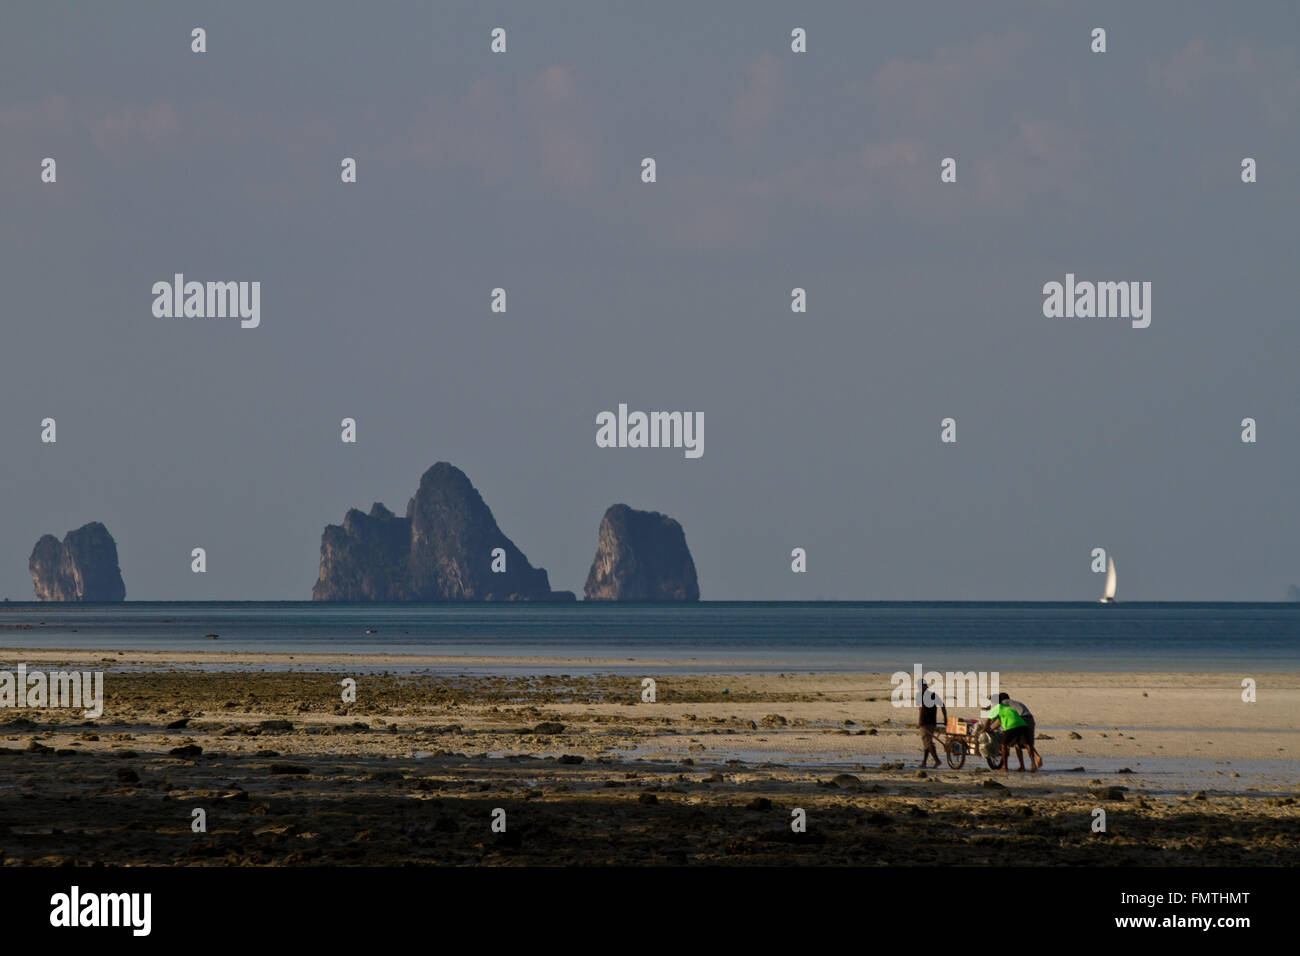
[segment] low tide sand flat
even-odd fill
[[[383,674],[383,658],[366,656],[29,650],[0,649],[0,660],[105,670],[105,713],[90,725],[79,712],[25,710],[0,713],[0,770],[16,781],[17,798],[0,802],[4,862],[260,863],[265,864],[422,863],[988,863],[1014,853],[1017,862],[1057,864],[1292,864],[1300,860],[1299,674],[1256,674],[1259,702],[1243,704],[1238,676],[1201,673],[1004,673],[1001,682],[1036,713],[1045,773],[992,773],[979,762],[919,774],[914,710],[891,706],[889,674],[713,674],[659,678],[655,704],[640,702],[640,679],[620,675],[566,676],[579,659],[546,661],[549,676],[463,677],[458,667],[502,665],[501,658],[418,658],[428,673]],[[340,703],[339,679],[361,666],[355,703]],[[493,835],[487,823],[495,806],[510,815],[508,835]],[[191,833],[188,813],[197,806],[208,811],[208,833]],[[788,823],[794,807],[808,812],[808,834],[792,834]],[[1108,833],[1090,831],[1096,807],[1108,813]],[[44,806],[39,824],[26,809],[32,799]]]

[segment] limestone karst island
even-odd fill
[[[54,535],[46,534],[37,541],[28,560],[37,601],[62,602],[120,602],[125,600],[125,587],[118,563],[117,544],[102,523],[92,522],[68,533],[61,543]]]
[[[322,536],[319,577],[312,591],[313,600],[342,602],[575,601],[574,592],[552,590],[546,569],[535,567],[497,524],[491,511],[464,472],[447,462],[438,462],[425,472],[403,518],[376,502],[368,514],[356,509],[348,510],[341,525],[327,525]],[[642,512],[619,503],[607,511],[598,530],[598,548],[584,589],[587,600],[651,602],[699,601],[699,590],[695,567],[679,522],[656,512]]]

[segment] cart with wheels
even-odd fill
[[[948,765],[953,769],[960,769],[964,764],[968,754],[981,754],[979,727],[981,720],[949,716],[946,726],[937,732],[943,742]],[[984,751],[986,762],[991,769],[996,770],[1001,768],[1001,731],[990,731],[989,735],[991,739]]]

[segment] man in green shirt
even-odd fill
[[[981,733],[989,731],[993,721],[997,720],[1001,725],[1003,732],[1001,751],[1001,768],[1005,774],[1009,769],[1007,758],[1009,748],[1015,747],[1020,762],[1019,771],[1025,771],[1023,748],[1029,743],[1027,723],[1016,710],[1006,704],[1005,700],[996,701],[986,714],[980,728]],[[1036,772],[1037,768],[1031,756],[1031,772]]]

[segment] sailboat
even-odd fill
[[[1103,604],[1111,604],[1115,603],[1115,597],[1117,589],[1117,578],[1115,562],[1112,557],[1108,559],[1108,567],[1104,593],[1099,602]]]

